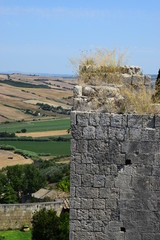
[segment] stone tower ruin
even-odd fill
[[[160,240],[160,116],[148,114],[141,115],[135,114],[124,114],[106,113],[101,106],[98,110],[93,109],[92,98],[94,91],[98,91],[92,86],[80,86],[75,88],[74,93],[74,111],[71,112],[71,162],[70,215],[70,240]],[[112,87],[106,86],[106,96],[109,98],[114,98],[116,93]],[[149,78],[142,76],[144,84],[148,87]],[[128,77],[131,84],[136,80],[136,75]]]

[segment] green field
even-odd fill
[[[6,145],[10,145],[15,147],[18,149],[26,150],[31,151],[37,153],[49,153],[54,156],[67,155],[71,154],[70,153],[70,143],[69,141],[65,142],[61,141],[58,142],[54,141],[47,141],[49,142],[44,141],[40,142],[36,141],[8,141],[0,140],[0,145],[4,144]]]
[[[31,231],[27,232],[23,232],[18,230],[12,230],[8,231],[0,231],[0,236],[4,236],[5,238],[3,239],[8,240],[30,240],[32,239],[31,235]]]
[[[65,130],[69,129],[70,125],[70,119],[62,119],[58,120],[54,120],[40,121],[20,122],[4,123],[0,124],[0,132],[4,132],[4,131],[12,133],[12,132],[21,131],[21,129],[25,128],[27,131],[28,132],[38,132],[54,130]]]

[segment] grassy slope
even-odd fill
[[[70,142],[52,142],[54,141],[45,142],[27,141],[4,141],[0,140],[0,144],[4,144],[14,146],[18,149],[26,150],[31,151],[37,153],[49,153],[54,156],[65,155],[69,155],[70,153]]]
[[[68,119],[60,119],[62,120],[57,120],[43,121],[25,122],[16,122],[12,123],[0,124],[0,132],[4,132],[5,131],[10,132],[14,132],[19,131],[24,128],[27,129],[27,132],[39,132],[53,130],[65,130],[69,128],[70,126],[70,120]]]
[[[31,240],[31,231],[27,232],[24,232],[16,230],[11,230],[9,231],[0,231],[0,236],[4,236],[5,238],[5,240]]]

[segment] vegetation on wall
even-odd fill
[[[79,84],[96,85],[100,85],[103,83],[101,82],[110,83],[120,83],[121,81],[121,74],[124,73],[124,68],[122,67],[126,62],[126,51],[122,52],[116,50],[116,49],[111,50],[105,49],[107,48],[101,49],[98,48],[93,51],[89,51],[82,52],[82,54],[76,59],[72,59],[70,60],[73,66],[76,70],[78,76]]]
[[[132,86],[123,86],[123,88],[121,88],[121,93],[123,97],[123,100],[120,106],[120,110],[119,108],[120,113],[129,113],[133,112],[139,114],[150,113],[154,113],[155,111],[153,104],[152,97],[152,93],[151,89],[145,89],[147,88],[143,85],[140,85],[138,90],[136,89]]]

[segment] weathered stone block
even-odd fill
[[[126,135],[125,130],[126,129],[121,128],[123,129],[119,128],[120,129],[110,127],[109,130],[109,137],[111,140],[115,139],[119,141],[124,141],[125,137],[125,133]]]
[[[83,132],[81,127],[76,125],[72,125],[71,128],[71,138],[76,139],[74,140],[82,139],[82,134]]]
[[[84,127],[83,132],[83,138],[87,139],[85,140],[95,139],[95,127],[91,126],[87,126],[89,127]]]
[[[117,127],[118,128],[122,127],[122,123],[123,119],[121,114],[112,114],[111,117],[111,127]]]
[[[90,174],[84,174],[86,175],[82,176],[82,187],[86,186],[87,187],[93,187],[93,182],[94,176]]]
[[[153,115],[143,115],[143,128],[155,128],[155,116]]]
[[[105,209],[105,199],[94,199],[93,204],[93,208],[96,209]]]
[[[141,139],[141,129],[134,128],[130,128],[129,131],[129,139],[132,140],[136,140],[140,141]]]
[[[105,183],[105,176],[103,175],[95,175],[94,178],[94,187],[104,187]]]
[[[78,113],[77,116],[77,125],[81,125],[79,126],[84,127],[88,126],[89,114],[90,113]]]
[[[135,128],[142,128],[143,124],[143,115],[138,115],[134,114],[132,115],[128,115],[128,127]]]
[[[100,122],[100,114],[93,112],[95,113],[89,113],[89,125],[94,126],[99,126]]]
[[[85,198],[89,198],[91,199],[98,198],[98,194],[99,192],[98,188],[88,187],[80,187],[76,189],[76,197]]]
[[[108,143],[104,142],[106,141],[94,140],[89,140],[88,143],[88,151],[91,153],[98,153],[102,152],[100,153],[105,153],[106,151],[107,148],[108,150]]]
[[[159,128],[160,126],[160,115],[156,115],[155,118],[155,128]]]
[[[76,125],[77,124],[76,117],[77,119],[76,115],[77,117],[76,111],[71,111],[70,116],[71,125]]]
[[[77,219],[80,220],[88,220],[88,210],[84,209],[77,209]]]
[[[159,148],[158,143],[157,141],[141,141],[140,145],[141,143],[140,152],[143,153],[150,153],[151,148],[152,150],[152,152],[158,152]]]
[[[82,86],[80,86],[76,85],[75,87],[74,85],[73,92],[74,98],[81,97],[82,95]]]
[[[82,157],[82,163],[87,164],[91,164],[93,162],[93,158],[91,154],[89,153],[82,153],[81,156],[82,154],[81,159]]]
[[[88,149],[88,141],[86,140],[77,140],[77,142],[76,149],[77,153],[87,153]]]
[[[104,225],[104,223],[103,222],[99,220],[100,221],[94,221],[93,223],[93,227],[95,232],[101,232]]]
[[[107,141],[108,132],[108,128],[106,127],[97,126],[95,130],[95,138],[98,140],[106,140]]]
[[[71,177],[71,186],[76,187],[80,186],[79,187],[82,185],[81,184],[81,175],[76,174],[72,174]]]
[[[81,203],[82,209],[92,209],[93,207],[93,199],[90,199],[86,198],[88,199],[82,198],[81,199]]]
[[[70,209],[80,209],[81,207],[81,199],[79,198],[70,198]]]
[[[105,113],[101,113],[100,116],[100,125],[103,126],[110,126],[110,114]]]
[[[73,233],[73,231],[80,231],[81,229],[81,221],[77,220],[73,220],[71,219],[69,223],[70,231],[71,232]]]

